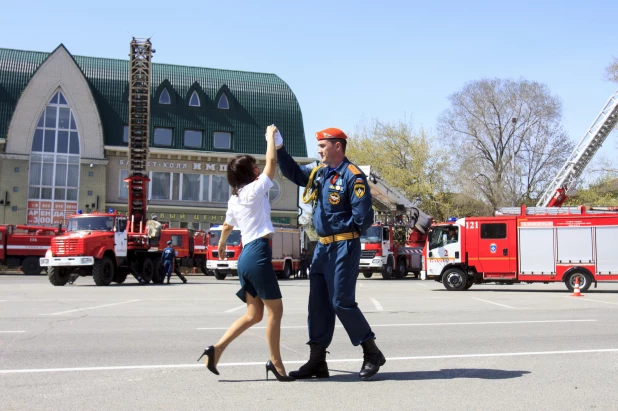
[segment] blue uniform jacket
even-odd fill
[[[173,262],[175,257],[175,250],[171,247],[167,247],[162,251],[162,255],[161,258],[162,262],[167,262],[165,261]]]
[[[314,226],[317,234],[322,237],[337,234],[356,231],[362,235],[373,222],[374,215],[372,207],[372,199],[366,176],[345,157],[343,161],[335,170],[329,171],[328,167],[321,167],[316,174],[313,185],[318,191],[318,196],[313,212]],[[299,166],[287,152],[284,146],[277,151],[278,164],[284,176],[296,184],[303,187],[307,185],[312,166]]]

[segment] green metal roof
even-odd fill
[[[286,142],[286,147],[293,156],[306,157],[307,153],[301,111],[297,100],[289,86],[275,74],[258,73],[153,63],[151,77],[152,92],[151,113],[151,146],[154,146],[152,136],[155,127],[174,127],[171,148],[183,149],[184,129],[204,130],[203,146],[191,150],[202,151],[222,151],[213,149],[213,132],[218,131],[232,132],[232,152],[258,154],[264,154],[266,147],[264,135],[266,126],[274,123],[279,127]],[[128,93],[129,61],[103,58],[72,56],[90,84],[99,110],[104,129],[105,144],[123,146],[122,138],[124,125],[128,123]],[[9,123],[18,100],[33,74],[51,53],[4,49],[0,48],[0,138],[7,135]],[[230,103],[230,110],[216,109],[218,98],[224,90]],[[172,100],[172,105],[158,105],[159,94],[166,86]],[[195,89],[200,97],[201,107],[189,107],[188,102]]]

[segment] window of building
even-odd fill
[[[150,189],[151,193],[150,198],[154,200],[167,200],[171,199],[171,173],[159,172],[152,172],[151,175]]]
[[[230,194],[230,187],[228,182],[226,176],[216,175],[211,176],[211,197],[210,201],[218,203],[225,203],[229,200]]]
[[[127,143],[128,145],[129,139],[129,127],[128,125],[124,125],[123,136],[123,143]]]
[[[191,130],[187,129],[184,133],[184,147],[193,147],[198,148],[202,147],[202,142],[203,132],[200,130]]]
[[[506,238],[506,223],[493,223],[491,224],[481,224],[481,239],[502,239]]]
[[[215,133],[214,131],[214,136],[213,147],[216,149],[223,149],[227,150],[231,149],[231,133],[227,132],[220,132],[216,131]]]
[[[268,198],[271,203],[278,199],[278,198],[280,194],[280,186],[278,182],[272,179],[273,185],[269,190],[268,193]]]
[[[197,91],[193,91],[193,92],[190,98],[189,105],[190,106],[195,107],[199,107],[201,106],[199,96],[197,93]]]
[[[74,114],[62,92],[58,91],[53,96],[40,117],[33,138],[30,158],[28,198],[32,200],[51,200],[59,202],[77,201],[79,183],[80,143]],[[54,210],[66,210],[63,204],[54,204]],[[39,220],[44,224],[52,224],[51,216],[48,220]]]
[[[154,133],[154,144],[158,146],[172,146],[172,130],[174,129],[168,128],[155,128]]]
[[[128,176],[128,170],[124,169],[126,170],[120,170],[119,181],[119,189],[118,198],[121,199],[127,199],[128,197],[128,183],[124,181]]]
[[[200,201],[200,181],[202,176],[198,174],[182,174],[182,188],[181,199],[184,201]]]
[[[159,97],[159,104],[163,104],[167,105],[171,104],[171,99],[168,91],[167,88],[164,88]]]
[[[222,93],[219,99],[217,106],[218,109],[229,109],[229,101],[227,96],[226,93]]]

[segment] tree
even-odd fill
[[[576,194],[568,198],[565,205],[572,206],[584,205],[589,206],[618,206],[618,180],[614,174],[607,174],[588,186],[587,188],[578,190]]]
[[[615,57],[612,63],[607,67],[606,66],[606,71],[605,76],[607,80],[618,83],[618,57]]]
[[[368,122],[361,123],[349,140],[346,154],[356,165],[370,165],[376,169],[387,183],[401,192],[407,199],[416,204],[424,212],[438,220],[443,220],[445,216],[443,205],[444,177],[447,166],[447,159],[444,153],[432,147],[432,139],[422,130],[416,131],[411,124],[405,122],[389,123],[375,120]]]
[[[458,182],[458,190],[487,202],[495,210],[500,206],[525,204],[534,204],[563,164],[574,147],[561,127],[561,104],[559,99],[551,95],[546,85],[526,80],[484,79],[466,84],[463,89],[450,96],[451,107],[442,113],[438,121],[442,142],[449,147],[456,172],[452,178]]]

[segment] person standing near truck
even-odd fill
[[[163,264],[164,269],[163,273],[164,277],[167,276],[167,284],[169,284],[172,273],[174,269],[174,264],[176,253],[172,246],[172,242],[170,239],[167,243],[167,247],[163,251],[161,257],[161,261]]]

